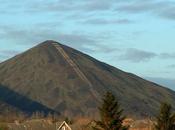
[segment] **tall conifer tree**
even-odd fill
[[[160,110],[159,114],[156,118],[157,120],[155,126],[155,130],[175,130],[175,113],[172,114],[172,108],[170,104],[164,103],[163,103],[160,108]]]
[[[102,98],[102,103],[100,107],[99,106],[99,111],[101,119],[100,121],[95,121],[96,125],[94,128],[94,130],[128,130],[128,127],[122,125],[123,121],[126,118],[122,115],[123,113],[123,109],[121,109],[119,104],[115,97],[111,92],[107,92],[104,96],[103,100]]]

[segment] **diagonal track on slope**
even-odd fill
[[[99,101],[99,97],[98,99],[99,96],[98,93],[94,91],[92,83],[91,83],[85,75],[74,62],[68,55],[61,46],[57,43],[52,43],[59,52],[64,58],[73,69],[82,80],[88,84],[90,91],[94,98],[98,101]]]

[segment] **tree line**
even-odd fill
[[[129,126],[127,126],[123,125],[123,122],[126,118],[127,117],[123,115],[123,111],[124,111],[120,106],[119,102],[111,92],[107,92],[102,99],[102,102],[100,107],[99,108],[100,120],[96,121],[95,120],[95,124],[92,128],[94,129],[92,130],[128,130],[129,128]],[[162,103],[160,107],[160,109],[158,115],[156,116],[153,124],[154,124],[152,130],[175,130],[175,113],[172,112],[172,107],[170,104],[166,103]]]
[[[92,127],[93,130],[129,130],[129,126],[124,125],[123,123],[126,118],[123,113],[125,111],[121,107],[118,100],[116,98],[111,92],[106,92],[106,94],[102,97],[102,101],[98,109],[99,111],[100,116],[100,120],[96,120],[95,119],[94,124]],[[153,120],[153,125],[154,123],[152,130],[175,130],[175,113],[173,113],[173,110],[171,105],[167,103],[162,103],[160,107],[160,109],[158,113],[155,117],[155,120]],[[53,123],[59,121],[61,116],[55,113],[49,113],[46,115],[42,112],[35,112],[30,116],[26,115],[22,113],[11,113],[9,114],[8,112],[1,115],[0,116],[0,122],[14,122],[14,120],[19,120],[17,121],[22,122],[26,120],[27,119],[43,119],[43,118],[51,120]],[[70,119],[65,117],[65,121],[70,124],[74,123],[72,122],[74,121]],[[0,124],[0,130],[6,130],[6,128],[4,124]]]

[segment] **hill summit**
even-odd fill
[[[100,101],[102,95],[107,91],[111,91],[117,98],[119,100],[127,115],[137,117],[150,116],[154,115],[159,106],[162,101],[167,101],[171,103],[174,108],[175,104],[174,102],[175,98],[175,92],[169,89],[163,87],[156,84],[143,79],[133,74],[125,72],[121,70],[99,61],[81,52],[67,46],[61,44],[57,42],[49,40],[42,43],[32,48],[27,51],[12,58],[0,64],[0,84],[5,88],[13,92],[23,96],[28,99],[40,104],[48,110],[52,110],[60,113],[66,116],[95,116],[97,112],[97,107]],[[3,94],[0,98],[1,99],[10,97],[11,95],[7,94]],[[17,108],[20,108],[14,104],[9,104]],[[14,101],[18,103],[18,100]],[[4,100],[4,102],[9,103]]]

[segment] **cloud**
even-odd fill
[[[86,15],[90,13],[94,13],[96,14],[102,12],[109,12],[115,14],[118,12],[120,13],[123,12],[131,14],[136,13],[134,14],[141,13],[150,13],[159,17],[173,20],[175,19],[175,15],[174,11],[175,7],[175,2],[168,0],[167,1],[163,0],[145,0],[147,1],[139,0],[87,0],[75,0],[77,1],[69,0],[65,0],[45,1],[33,1],[27,0],[23,1],[21,0],[17,0],[17,2],[10,1],[6,2],[3,2],[3,7],[4,8],[0,9],[0,13],[5,14],[3,13],[11,14],[26,13],[30,13],[34,14],[39,13],[43,14],[44,13],[51,13],[58,14],[62,16],[71,15],[77,14],[77,12]],[[8,11],[7,8],[11,8]]]
[[[115,10],[121,12],[129,13],[130,14],[147,13],[154,14],[152,15],[158,16],[162,18],[168,19],[175,20],[175,15],[174,11],[175,7],[175,2],[169,1],[154,0],[150,0],[144,1],[138,0],[130,3],[129,2],[125,4],[123,4],[119,6],[117,6]]]
[[[81,49],[84,48],[85,45],[96,45],[97,43],[98,42],[94,39],[93,39],[89,36],[81,34],[72,34],[74,33],[70,34],[62,34],[64,33],[60,34],[62,33],[58,34],[57,38],[56,39],[60,40],[60,42],[68,44],[72,46],[73,47]]]
[[[105,11],[111,9],[113,5],[113,0],[109,1],[110,0],[90,0],[90,1],[84,4],[84,8],[81,8],[87,11]]]
[[[175,53],[161,53],[159,56],[160,58],[165,59],[175,59]]]
[[[12,42],[14,44],[18,45],[25,46],[25,48],[30,48],[37,44],[42,42],[46,40],[54,40],[66,45],[70,46],[81,51],[86,52],[87,50],[95,52],[96,50],[100,51],[104,51],[103,47],[99,48],[101,49],[95,49],[101,44],[98,44],[98,39],[92,37],[79,32],[61,33],[59,31],[50,29],[51,28],[42,28],[38,27],[37,30],[32,28],[28,29],[20,28],[19,27],[3,26],[4,27],[0,27],[1,28],[0,33],[0,38],[3,40]],[[7,59],[19,53],[18,51],[6,50],[0,50],[0,59],[1,61],[5,59]],[[20,50],[23,51],[25,50]]]
[[[125,53],[121,55],[120,55],[119,59],[122,60],[124,60],[132,62],[143,62],[148,61],[153,58],[157,56],[157,54],[152,52],[145,51],[136,49],[134,48],[131,48],[127,49]]]
[[[54,30],[52,28],[45,27],[47,28],[39,27],[39,26],[35,28],[21,28],[17,26],[1,26],[0,29],[1,29],[0,32],[1,33],[0,37],[2,40],[6,40],[11,42],[19,46],[24,46],[21,48],[30,48],[37,44],[42,42],[46,40],[53,40],[69,46],[79,50],[83,52],[85,52],[89,54],[106,53],[114,53],[114,52],[119,50],[119,49],[103,44],[100,43],[109,36],[103,35],[90,35],[85,33],[79,32],[75,32],[65,33],[67,32],[62,33],[60,33],[64,31]],[[9,58],[20,52],[16,51],[1,51],[0,54],[1,55],[0,60],[8,59]],[[20,50],[23,51],[25,50]]]
[[[162,3],[156,3],[155,1],[151,1],[149,0],[147,1],[137,1],[130,3],[125,4],[117,7],[116,10],[118,11],[130,13],[139,13],[152,11],[158,8],[161,8],[162,7]]]
[[[112,8],[112,7],[114,4],[114,0],[109,1],[107,0],[87,0],[89,1],[83,0],[75,0],[77,1],[69,0],[58,0],[56,1],[44,1],[44,3],[39,2],[37,1],[30,3],[29,4],[26,9],[25,12],[33,13],[34,12],[38,12],[36,13],[43,12],[51,12],[55,13],[55,12],[59,13],[64,12],[64,13],[69,12],[83,11],[87,12],[102,11],[107,11]]]
[[[101,44],[101,40],[102,41],[108,37],[104,34],[105,35],[97,35],[99,36],[93,35],[85,34],[80,31],[81,32],[71,32],[67,33],[63,31],[55,30],[52,29],[52,25],[51,27],[39,27],[41,26],[36,27],[26,28],[22,28],[15,26],[0,26],[0,38],[4,40],[7,40],[16,44],[20,45],[25,46],[28,48],[32,47],[33,46],[46,40],[54,40],[67,45],[84,52],[91,53],[100,53],[113,52],[118,49],[105,45]],[[63,32],[65,33],[60,33]]]
[[[86,20],[82,23],[86,24],[99,25],[115,24],[129,24],[134,22],[128,19],[123,19],[113,20],[99,19],[89,19],[87,20]]]
[[[164,5],[164,8],[161,9],[161,11],[157,11],[158,16],[162,17],[163,18],[171,20],[175,20],[175,11],[174,13],[175,7],[175,2],[170,2]]]
[[[128,48],[130,49],[127,49],[124,53],[119,56],[120,61],[121,60],[124,60],[132,62],[143,62],[148,61],[153,58],[155,58],[155,57],[160,59],[162,60],[171,59],[175,59],[175,53],[159,53],[146,51],[133,48]],[[171,68],[175,67],[175,65],[171,65],[170,67],[169,65],[169,69],[171,66]]]
[[[173,65],[168,65],[168,68],[175,68],[175,64],[171,64]]]
[[[70,45],[77,48],[79,47],[80,48],[85,45],[89,45],[93,44],[93,45],[97,43],[97,40],[96,40],[91,37],[87,35],[78,33],[79,32],[73,33],[75,32],[69,33],[61,33],[58,31],[51,28],[43,28],[38,27],[37,30],[33,28],[27,29],[17,27],[3,26],[4,27],[0,27],[1,28],[1,32],[0,38],[3,39],[15,41],[15,43],[20,44],[27,45],[25,44],[30,44],[51,39]]]
[[[24,12],[33,13],[41,13],[45,12],[56,13],[68,13],[66,12],[74,13],[78,11],[81,12],[86,12],[86,13],[90,12],[94,12],[109,11],[113,9],[119,3],[124,3],[130,1],[130,0],[94,0],[74,0],[64,0],[46,1],[32,1],[32,2],[29,0],[24,1],[18,0],[15,4],[17,3],[18,7],[18,8],[23,9],[22,7],[25,7]],[[11,3],[15,3],[13,2],[8,3],[8,5],[12,8]],[[24,6],[19,6],[19,5],[23,5]],[[136,0],[132,0],[134,1]],[[18,4],[19,3],[21,4]]]
[[[78,44],[85,43],[94,43],[95,41],[87,37],[82,35],[72,34],[62,34],[58,35],[58,37],[59,38],[65,42],[71,42],[71,41]]]

